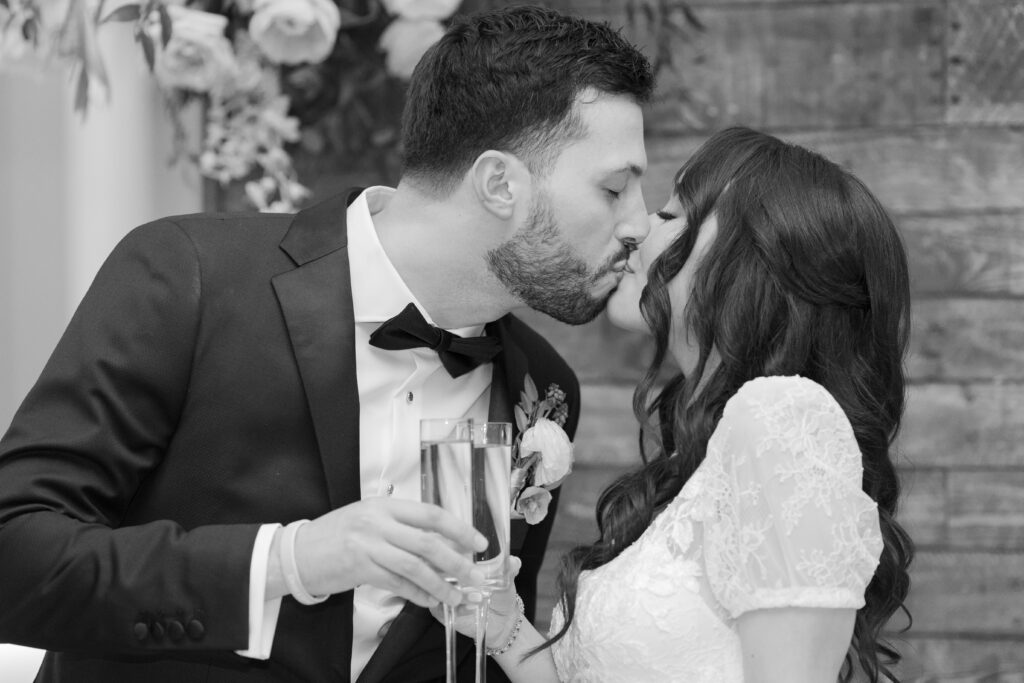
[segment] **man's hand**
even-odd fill
[[[483,535],[438,506],[412,501],[383,498],[371,498],[350,504],[326,514],[301,527],[296,538],[295,555],[300,577],[307,591],[315,595],[340,593],[366,583],[387,590],[426,608],[444,602],[456,606],[461,600],[463,594],[444,579],[450,576],[468,585],[481,583],[484,575],[472,565],[471,554],[486,549],[487,542]],[[270,599],[287,594],[279,559],[280,530],[275,536],[270,556],[266,597]]]

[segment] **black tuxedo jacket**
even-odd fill
[[[202,215],[168,218],[136,228],[112,251],[0,445],[0,640],[48,649],[37,681],[112,682],[349,681],[352,593],[339,594],[308,608],[284,598],[270,660],[256,662],[233,653],[247,647],[249,569],[254,538],[261,523],[311,519],[359,499],[359,422],[345,212],[354,191],[292,215]],[[570,409],[567,432],[574,435],[580,394],[573,371],[543,339],[511,315],[488,325],[504,346],[493,364],[490,419],[510,421],[527,371],[542,390],[554,382],[566,392]],[[358,683],[425,681],[443,678],[443,629],[426,611],[407,603],[362,674]],[[513,551],[524,559],[517,585],[532,613],[537,578],[555,509],[540,526],[513,523]],[[466,640],[460,648],[469,671],[471,646]]]

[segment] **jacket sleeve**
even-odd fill
[[[0,444],[0,640],[56,650],[135,652],[140,650],[195,648],[229,650],[246,648],[248,573],[257,525],[204,526],[188,530],[169,520],[122,527],[122,520],[141,482],[159,467],[173,437],[188,389],[202,294],[201,268],[192,241],[173,221],[159,221],[134,230],[113,251],[84,298],[54,352]]]

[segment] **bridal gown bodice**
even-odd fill
[[[739,683],[743,680],[742,655],[735,620],[747,611],[779,607],[859,608],[883,548],[876,505],[861,489],[862,460],[851,426],[839,405],[823,387],[806,378],[773,376],[749,381],[730,399],[708,444],[706,457],[676,497],[636,541],[609,563],[580,575],[574,619],[567,634],[552,649],[560,681]],[[564,623],[563,611],[556,605],[549,633],[557,633]]]

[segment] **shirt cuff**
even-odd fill
[[[275,532],[281,528],[281,524],[264,524],[258,531],[253,548],[250,570],[249,593],[248,649],[235,651],[241,656],[262,660],[269,659],[281,604],[282,598],[265,600],[267,573],[272,542]]]

